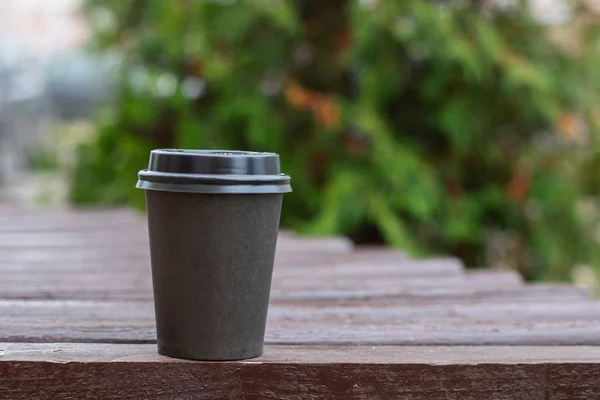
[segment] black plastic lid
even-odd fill
[[[280,173],[279,155],[272,153],[268,153],[221,150],[194,150],[160,149],[151,151],[148,169],[138,172],[139,179],[136,187],[148,190],[203,193],[237,193],[241,194],[266,193],[286,193],[291,192],[290,177]]]

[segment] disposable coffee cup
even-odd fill
[[[280,173],[279,155],[272,153],[224,151],[163,149],[151,151],[148,169],[140,171],[137,187],[146,190],[146,197],[158,346],[158,353],[171,357],[200,360],[236,360],[257,357],[262,354],[271,282],[283,194],[291,191],[290,177]]]

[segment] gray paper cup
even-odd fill
[[[172,357],[201,360],[235,360],[256,357],[262,355],[271,281],[283,194],[291,191],[289,176],[281,174],[278,155],[270,153],[163,149],[151,151],[149,168],[139,172],[138,188],[145,189],[147,209],[158,345],[158,353]]]

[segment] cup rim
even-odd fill
[[[135,187],[146,190],[217,194],[245,194],[288,193],[292,191],[290,183],[291,179],[288,175],[283,174],[273,175],[223,175],[201,174],[185,174],[151,171],[145,169],[138,172],[138,181]]]

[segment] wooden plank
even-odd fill
[[[537,318],[552,319],[600,319],[600,302],[590,299],[566,298],[559,295],[543,299],[533,298],[526,302],[503,300],[495,302],[474,303],[466,299],[441,302],[433,301],[405,301],[399,300],[348,302],[306,302],[302,303],[272,302],[269,311],[269,318],[293,320],[302,323],[309,321],[366,318],[373,322],[379,319],[388,319],[413,321],[417,320],[457,318],[469,318],[479,321],[491,321],[507,319],[519,319],[528,320]],[[154,320],[153,302],[149,301],[106,301],[84,300],[0,300],[0,317],[66,318],[103,320],[107,319],[126,320],[131,319]]]
[[[147,231],[143,231],[136,229],[127,228],[123,229],[102,230],[90,229],[89,231],[75,232],[20,232],[0,233],[0,250],[8,248],[26,251],[30,248],[40,249],[57,247],[64,251],[65,249],[75,248],[75,249],[87,246],[101,247],[104,246],[133,246],[148,249],[148,244]]]
[[[600,319],[548,319],[540,318],[528,320],[520,319],[503,319],[496,321],[480,321],[461,318],[452,318],[432,320],[385,320],[351,319],[326,322],[318,321],[301,324],[295,320],[269,319],[265,339],[268,344],[359,345],[566,345],[600,345]],[[151,343],[155,343],[155,329],[152,321],[136,319],[128,320],[77,320],[70,318],[42,318],[8,317],[3,319],[2,340],[24,342],[40,342]]]
[[[579,364],[600,363],[600,347],[596,346],[406,346],[332,346],[268,345],[261,357],[249,360],[208,363],[214,366],[227,363],[236,364],[277,363],[302,364],[306,363],[315,364],[345,363],[372,364],[425,364],[438,365],[471,364]],[[205,364],[205,363],[165,357],[157,354],[155,345],[151,344],[51,343],[25,343],[0,341],[2,352],[0,363],[12,361],[63,363],[69,362],[84,363],[92,362],[121,363],[131,362],[136,363],[155,362]]]
[[[127,261],[138,261],[149,264],[150,260],[149,247],[145,245],[134,246],[130,244],[110,246],[96,246],[91,242],[84,248],[70,248],[52,247],[42,248],[32,247],[24,249],[8,248],[0,248],[0,263],[10,263],[21,262],[26,263],[37,262],[41,263],[74,262],[84,263],[98,261],[112,262]],[[328,252],[330,259],[335,259],[335,250],[331,251],[326,248],[316,249],[310,256],[302,255],[302,251],[282,247],[277,249],[276,258],[276,263],[281,264],[287,260],[294,264],[305,264],[327,259]]]
[[[82,225],[86,227],[99,227],[111,225],[115,223],[126,224],[129,226],[145,226],[145,216],[129,209],[117,209],[109,210],[103,209],[80,211],[82,210],[40,210],[32,209],[32,210],[12,212],[4,212],[0,211],[0,224],[2,228],[0,232],[8,231],[21,232],[33,232],[49,230],[55,230],[62,231],[64,227],[68,227]]]
[[[569,285],[549,284],[544,284],[515,287],[511,284],[507,287],[490,286],[486,284],[482,286],[468,284],[460,286],[408,288],[400,288],[385,291],[377,290],[346,290],[315,292],[309,291],[286,293],[272,293],[271,297],[272,301],[293,302],[318,302],[329,301],[334,302],[347,301],[362,302],[366,300],[386,300],[390,299],[411,300],[445,301],[462,299],[477,302],[485,302],[505,300],[526,301],[533,299],[547,299],[559,295],[564,299],[589,297],[589,293],[586,289],[574,287]],[[6,299],[57,299],[120,300],[149,300],[153,297],[148,290],[116,290],[105,288],[97,288],[93,290],[79,287],[64,288],[65,292],[57,291],[53,288],[34,286],[28,286],[21,290],[13,289],[4,289],[0,297]]]
[[[135,260],[149,264],[149,247],[145,244],[135,245],[131,243],[118,245],[109,245],[95,246],[91,240],[87,247],[79,248],[50,247],[42,248],[33,247],[27,248],[0,248],[0,263],[30,263],[34,262],[43,263],[78,262],[84,263],[97,261],[116,262],[123,260],[130,261]],[[352,257],[352,253],[347,253],[348,257],[342,257],[333,249],[328,249],[325,245],[320,249],[314,249],[312,254],[303,254],[304,250],[298,250],[291,247],[279,246],[276,255],[276,264],[301,264],[306,265],[311,263],[344,261],[353,259],[359,261],[359,257]],[[374,261],[390,262],[384,257],[378,258],[374,257]]]
[[[575,400],[579,399],[583,400],[600,398],[600,368],[596,367],[591,368],[583,367],[579,364],[557,364],[548,365],[548,378],[550,385],[547,391],[549,399],[556,400]]]
[[[384,290],[402,288],[413,288],[435,286],[462,286],[467,285],[480,286],[485,285],[499,287],[516,286],[522,284],[522,279],[518,273],[511,271],[477,271],[464,274],[437,276],[425,276],[406,274],[399,268],[395,270],[385,269],[379,272],[375,268],[371,274],[364,270],[360,270],[356,273],[345,274],[341,273],[302,273],[294,274],[276,273],[273,278],[272,291],[276,293],[287,293],[300,292],[308,290],[318,291],[323,290]],[[149,293],[152,289],[150,268],[146,267],[135,270],[128,270],[121,272],[117,270],[95,271],[82,271],[76,274],[65,272],[28,271],[18,272],[3,275],[0,285],[0,293],[11,292],[16,292],[27,286],[59,290],[72,288],[125,290],[130,289],[134,291],[147,289]],[[322,279],[324,277],[335,278],[330,281]]]
[[[479,286],[467,284],[463,286],[433,287],[407,288],[399,288],[387,291],[335,291],[327,290],[316,293],[308,291],[283,294],[278,293],[271,296],[274,300],[283,301],[351,301],[359,302],[378,299],[385,300],[390,299],[443,301],[461,299],[469,299],[474,302],[493,301],[511,299],[518,301],[524,301],[535,298],[549,298],[558,293],[566,297],[585,298],[589,297],[588,290],[569,285],[557,284],[539,284],[516,287],[512,285],[505,287],[496,287],[487,285]]]
[[[129,227],[125,229],[109,231],[101,229],[91,229],[87,231],[73,232],[69,231],[55,232],[51,231],[45,232],[0,232],[0,249],[36,249],[59,248],[63,251],[67,249],[83,249],[87,246],[102,247],[123,247],[134,246],[148,252],[148,234],[145,226],[140,228]],[[315,252],[341,254],[350,252],[354,249],[352,242],[345,238],[316,238],[310,239],[289,237],[284,235],[278,239],[277,248],[279,252]]]
[[[353,262],[362,262],[372,264],[401,262],[408,259],[402,253],[386,251],[378,252],[370,252],[368,253],[361,251],[360,246],[351,252],[345,253],[315,253],[310,251],[304,252],[295,252],[291,254],[281,251],[278,244],[278,249],[275,256],[275,265],[298,264],[307,265],[311,264],[316,266],[322,264]]]
[[[475,271],[465,274],[438,276],[431,276],[415,277],[399,275],[392,272],[387,272],[383,274],[363,275],[348,275],[341,273],[329,275],[332,279],[320,279],[316,274],[276,275],[273,281],[272,293],[282,295],[288,293],[293,294],[297,292],[320,292],[324,290],[336,291],[371,290],[376,293],[392,291],[401,288],[413,288],[437,286],[439,287],[452,286],[458,287],[468,285],[479,286],[508,287],[522,285],[522,279],[518,273],[511,271],[497,271],[486,270],[482,271]]]
[[[92,246],[84,249],[70,249],[69,251],[59,248],[43,248],[45,249],[32,248],[27,250],[10,248],[5,248],[0,251],[0,263],[31,263],[35,262],[42,263],[73,262],[84,263],[98,261],[109,262],[136,261],[141,262],[149,265],[150,260],[149,249],[141,246],[137,247],[126,246],[121,248],[117,247],[111,247],[99,248]]]
[[[308,252],[329,252],[337,254],[342,254],[351,252],[355,248],[353,243],[349,238],[335,237],[331,237],[321,238],[317,237],[311,238],[293,238],[279,237],[277,244],[277,252],[290,251],[301,253]]]
[[[20,203],[10,199],[8,202],[0,203],[0,215],[19,216],[41,215],[46,216],[74,216],[110,214],[115,214],[124,212],[127,213],[142,214],[133,208],[118,206],[112,206],[108,208],[104,206],[96,206],[58,205],[40,205]]]
[[[277,264],[274,269],[274,277],[312,276],[316,279],[327,279],[339,276],[366,276],[386,274],[391,277],[396,276],[400,277],[413,276],[441,276],[460,275],[464,273],[463,266],[451,259],[447,263],[443,260],[437,261],[415,261],[411,260],[385,261],[370,263],[363,261],[353,261],[350,257],[347,261],[343,260],[301,263],[291,261],[287,263]],[[0,262],[0,271],[4,274],[28,274],[33,279],[35,274],[57,274],[70,273],[87,274],[100,272],[107,274],[117,270],[120,274],[144,273],[149,274],[150,268],[149,262],[130,260],[115,260],[111,262],[94,260],[87,262],[58,261],[54,262]]]
[[[23,210],[17,207],[11,211],[0,208],[0,234],[7,233],[37,233],[50,232],[54,234],[66,232],[94,232],[110,230],[114,233],[124,230],[147,235],[147,225],[145,215],[129,209],[122,209],[74,210],[65,210],[57,209],[41,210],[37,209]],[[298,237],[294,232],[283,228],[280,232],[281,237],[290,239]]]
[[[269,313],[266,338],[268,343],[309,344],[491,344],[600,344],[600,303],[592,300],[569,303],[556,299],[552,302],[474,304],[463,301],[449,304],[412,302],[408,304],[371,302],[357,306],[351,303],[339,305],[327,303],[319,304],[300,304],[272,303]],[[0,341],[62,341],[85,342],[142,343],[154,342],[154,316],[152,302],[34,301],[0,301],[0,314],[5,326],[0,332]]]
[[[143,215],[130,208],[120,208],[114,207],[109,209],[102,207],[81,207],[77,208],[71,207],[60,207],[56,206],[48,207],[23,207],[14,203],[9,205],[4,204],[0,205],[0,218],[5,219],[20,219],[25,218],[46,220],[69,219],[81,219],[97,217],[101,219],[113,216],[133,215],[137,216],[140,220],[143,219]]]
[[[114,260],[124,256],[133,256],[145,259],[149,259],[149,246],[145,237],[133,237],[129,235],[110,237],[111,232],[103,234],[91,235],[81,235],[79,239],[60,242],[60,237],[55,237],[46,241],[39,240],[24,241],[20,243],[0,243],[0,261],[29,261],[33,260],[44,261],[85,260],[105,259]],[[305,262],[343,254],[352,254],[351,249],[336,241],[325,241],[320,243],[309,244],[296,240],[280,240],[276,252],[276,258],[285,257],[295,257]]]
[[[468,399],[590,399],[596,397],[600,378],[600,350],[596,347],[442,347],[346,347],[269,346],[261,358],[246,361],[211,363],[179,361],[155,355],[154,345],[68,345],[64,344],[28,345],[5,343],[0,370],[0,397],[15,399],[80,398],[90,397],[107,399],[120,398],[243,398],[280,399],[354,398],[363,399],[393,398],[430,400],[443,398]]]
[[[357,272],[379,271],[383,270],[394,271],[400,270],[405,272],[412,271],[416,273],[422,273],[424,272],[443,275],[450,274],[460,274],[465,270],[464,265],[459,261],[453,258],[436,258],[425,260],[401,259],[375,254],[371,257],[356,256],[356,253],[349,253],[348,255],[331,258],[316,259],[304,261],[295,257],[291,257],[276,259],[275,264],[275,273],[288,274],[292,275],[299,274],[313,273],[321,271],[324,273],[337,273],[342,274]]]
[[[492,288],[496,289],[517,287],[521,285],[521,278],[516,273],[508,271],[481,271],[461,275],[439,276],[414,276],[391,273],[364,275],[340,275],[332,279],[321,279],[311,275],[288,277],[275,276],[272,285],[271,296],[275,299],[340,299],[398,297],[406,295],[410,296],[421,293],[439,295],[443,293],[455,293]],[[0,298],[38,298],[75,299],[79,298],[98,299],[146,299],[151,298],[152,283],[148,268],[133,273],[121,273],[117,271],[109,271],[92,273],[34,274],[26,272],[5,274],[0,282]]]
[[[105,220],[95,219],[78,219],[48,222],[23,221],[19,219],[12,221],[8,221],[4,218],[0,217],[0,234],[14,233],[16,234],[29,233],[58,233],[67,232],[72,233],[74,232],[107,231],[113,232],[118,231],[129,231],[137,233],[147,232],[146,225],[140,226],[137,216],[123,216],[125,217],[113,218],[109,217]]]

